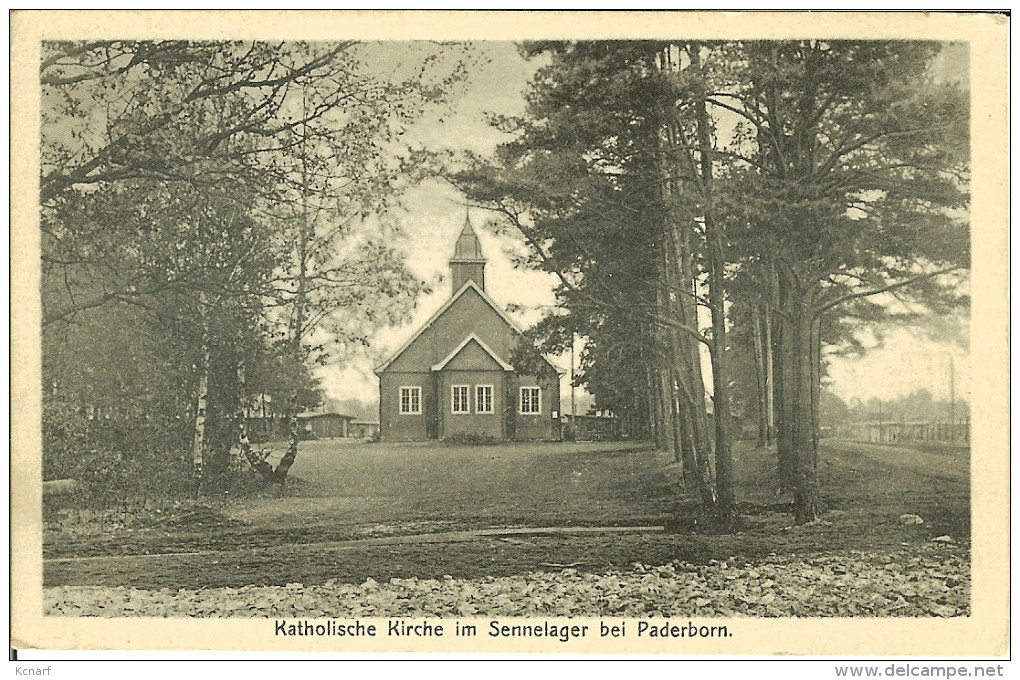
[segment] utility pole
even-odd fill
[[[574,429],[576,422],[576,398],[574,381],[575,377],[574,341],[574,334],[573,331],[571,335],[570,358],[570,381],[571,403],[571,428]]]
[[[880,443],[885,443],[885,430],[883,422],[882,405],[882,401],[879,397],[878,402],[878,438]]]
[[[955,373],[953,356],[950,354],[950,415],[949,440],[951,444],[955,439]]]

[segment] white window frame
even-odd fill
[[[519,389],[518,413],[522,415],[541,415],[542,411],[541,406],[541,388],[537,386],[521,386]],[[533,405],[533,410],[525,411],[524,408],[524,390],[532,391],[536,398],[534,401],[537,406]]]
[[[421,386],[400,386],[398,394],[398,413],[401,415],[420,415],[422,411],[422,405]],[[405,389],[408,391],[408,410],[404,411],[404,400],[403,398]],[[412,395],[417,394],[417,410],[411,410],[415,403]]]
[[[470,385],[451,385],[451,413],[454,415],[467,415],[471,413],[470,400]],[[456,407],[457,403],[456,394],[458,389],[464,389],[463,400],[464,410],[457,410]]]
[[[494,385],[475,385],[475,412],[479,414],[494,414]],[[480,405],[479,391],[483,389],[488,389],[488,409],[483,410]]]

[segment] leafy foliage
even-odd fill
[[[292,412],[317,402],[310,367],[355,351],[376,327],[406,315],[423,285],[407,270],[393,241],[397,228],[378,218],[396,198],[406,169],[400,136],[430,107],[442,102],[465,72],[454,46],[402,46],[413,56],[384,74],[369,64],[385,46],[349,42],[137,41],[45,41],[40,69],[42,93],[41,186],[43,341],[48,473],[71,474],[91,445],[105,458],[139,460],[149,450],[149,469],[183,467],[192,443],[196,463],[207,448],[209,470],[228,471],[230,448],[241,440],[238,420],[252,394],[279,394]],[[79,424],[66,422],[98,411],[138,434],[103,442],[70,434]]]
[[[646,413],[660,447],[685,441],[686,451],[703,452],[707,436],[700,424],[706,414],[697,349],[681,348],[694,340],[709,346],[712,365],[716,493],[706,493],[707,504],[729,505],[728,413],[756,392],[758,407],[777,402],[759,428],[763,440],[774,425],[785,488],[794,491],[798,522],[818,518],[817,477],[818,394],[823,374],[821,345],[852,351],[857,327],[892,319],[905,324],[967,304],[969,167],[968,92],[936,78],[931,65],[943,46],[933,42],[792,40],[788,41],[667,42],[628,41],[542,42],[523,46],[524,53],[549,58],[533,79],[525,117],[497,121],[502,130],[515,134],[492,161],[477,160],[459,178],[469,195],[522,235],[532,251],[524,263],[559,275],[558,299],[565,310],[540,328],[553,347],[567,334],[580,333],[588,343],[581,379],[603,405]],[[765,319],[770,331],[751,371],[752,319]],[[730,351],[727,334],[733,326],[745,357]],[[694,309],[695,303],[712,310],[710,328]],[[686,468],[705,470],[703,456]],[[697,476],[710,489],[711,470]],[[672,404],[686,400],[690,414]],[[728,394],[735,379],[746,384]]]
[[[654,315],[662,207],[654,156],[659,141],[655,106],[662,104],[662,92],[648,73],[650,45],[642,43],[542,43],[526,44],[522,49],[529,57],[548,52],[552,61],[536,73],[529,95],[525,118],[499,120],[500,127],[516,136],[500,147],[493,162],[477,159],[457,179],[473,199],[495,210],[501,228],[511,228],[523,236],[530,248],[530,257],[521,263],[556,274],[561,282],[555,291],[562,311],[543,320],[531,333],[549,353],[557,353],[569,347],[575,334],[586,339],[577,381],[595,396],[598,407],[633,416],[635,424],[647,420],[646,368],[660,352],[648,320]]]

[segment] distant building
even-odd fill
[[[307,412],[298,415],[299,429],[299,436],[303,439],[325,439],[344,438],[349,436],[349,426],[354,417],[337,413]]]
[[[539,368],[529,375],[515,369],[509,360],[523,332],[485,292],[485,260],[477,237],[468,218],[459,237],[450,264],[454,292],[451,298],[401,348],[375,370],[380,380],[380,437],[386,441],[412,441],[467,436],[509,440],[546,440],[559,438],[559,371],[543,357],[538,357]]]

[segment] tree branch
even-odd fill
[[[964,268],[960,266],[955,266],[942,269],[929,273],[913,277],[909,279],[884,286],[850,294],[840,297],[833,301],[817,307],[813,312],[813,316],[817,318],[829,310],[847,302],[895,290],[909,286],[921,281],[926,280]]]

